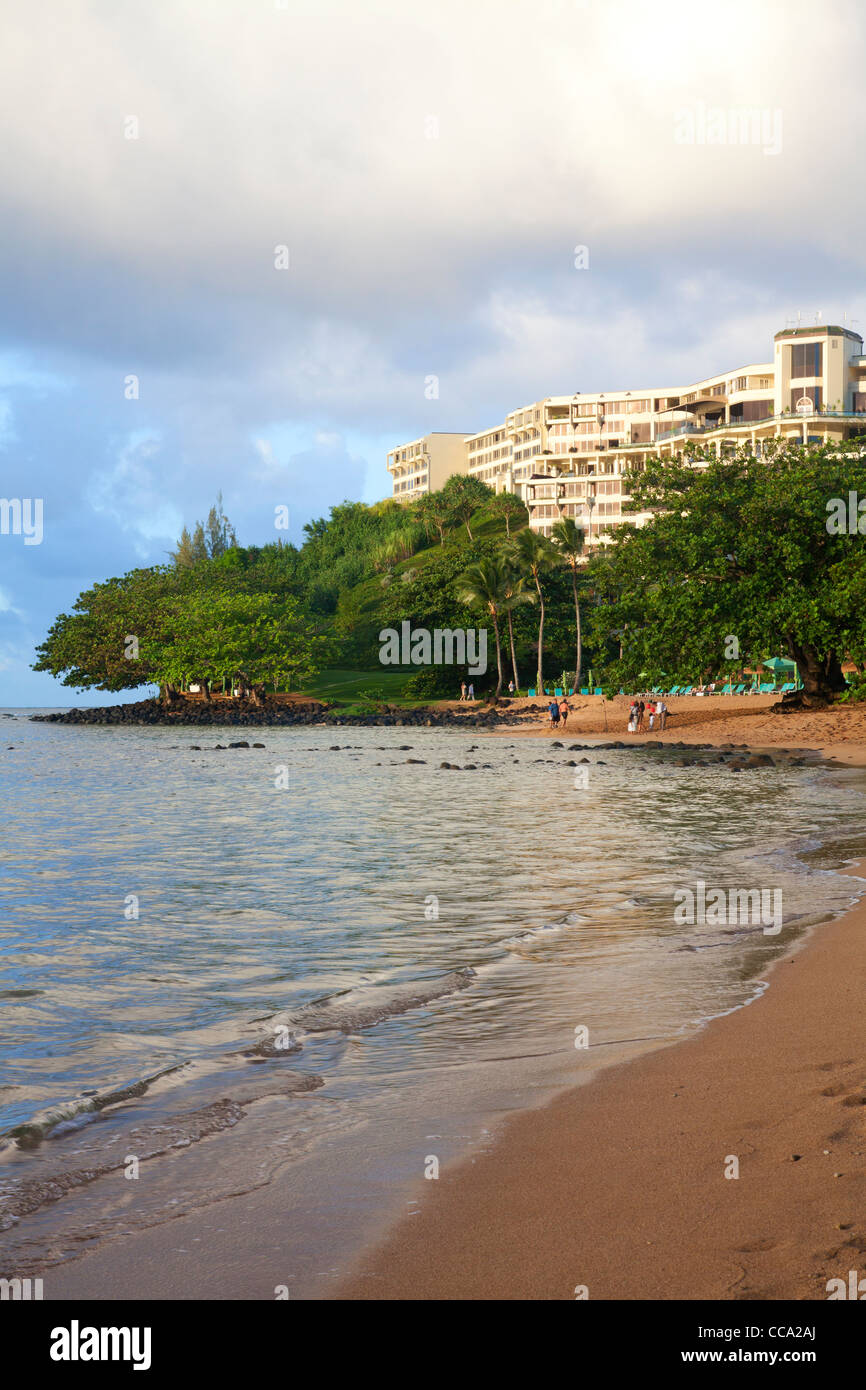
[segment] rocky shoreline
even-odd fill
[[[187,702],[178,706],[165,706],[155,698],[122,705],[68,710],[64,712],[30,716],[32,721],[79,725],[245,726],[251,727],[324,725],[361,727],[402,726],[469,728],[491,728],[518,724],[537,717],[539,710],[532,708],[518,710],[485,706],[465,712],[424,707],[413,709],[385,706],[366,714],[348,714],[314,701],[291,704],[267,704],[256,706],[246,702]]]
[[[509,708],[510,701],[501,701],[498,708],[484,706],[470,712],[424,707],[413,709],[385,706],[368,714],[345,714],[314,701],[256,706],[236,701],[232,705],[200,703],[168,707],[153,699],[135,703],[30,716],[32,721],[79,725],[158,725],[177,728],[186,727],[414,727],[470,729],[486,732],[502,730],[536,720],[546,707],[542,705]],[[720,765],[733,772],[804,765],[816,758],[813,750],[798,748],[773,748],[773,755],[748,743],[687,742],[667,739],[651,743],[616,740],[567,744],[555,739],[547,745],[547,753],[568,752],[599,753],[606,750],[631,750],[645,756],[663,753],[666,766],[684,768]],[[462,766],[445,762],[439,764],[443,770],[475,770],[477,765]],[[233,742],[228,749],[263,748],[259,743]],[[591,760],[585,757],[564,763],[572,768]],[[555,757],[535,757],[534,762],[559,762]],[[216,744],[215,750],[223,750],[225,745]],[[202,752],[198,744],[189,747]],[[339,751],[338,744],[329,751]]]

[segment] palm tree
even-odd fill
[[[512,557],[506,554],[505,589],[505,597],[504,610],[507,615],[510,651],[515,689],[519,689],[520,683],[516,657],[512,613],[518,605],[534,602],[534,596],[525,590],[526,578],[516,570]]]
[[[498,680],[494,699],[498,698],[501,692],[503,677],[502,656],[499,625],[499,620],[507,602],[507,574],[505,560],[500,556],[486,558],[469,566],[455,582],[457,595],[460,601],[474,608],[483,608],[490,616],[494,625]]]
[[[556,562],[556,553],[550,542],[542,535],[527,527],[517,533],[511,544],[509,551],[519,569],[534,581],[540,607],[538,638],[536,688],[543,693],[542,665],[543,661],[543,633],[545,617],[545,602],[540,580],[542,575],[550,570]]]
[[[563,517],[552,526],[551,537],[564,562],[571,571],[574,598],[576,625],[576,659],[574,688],[576,693],[580,688],[580,680],[582,661],[582,645],[581,618],[577,584],[578,567],[585,550],[585,532],[571,517]]]

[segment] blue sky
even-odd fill
[[[0,704],[98,703],[29,670],[34,644],[92,581],[164,559],[182,527],[205,515],[218,489],[243,542],[271,540],[275,505],[289,505],[294,540],[305,521],[347,497],[373,500],[387,493],[386,449],[431,429],[477,430],[544,394],[681,382],[770,355],[771,336],[794,314],[866,322],[866,186],[856,146],[866,43],[866,9],[855,0],[730,0],[723,7],[681,0],[530,0],[421,3],[417,0],[150,0],[33,0],[5,15],[0,108],[0,497],[44,499],[43,543],[0,534]],[[747,111],[761,112],[757,133],[718,140]],[[574,246],[588,247],[588,268],[575,269]],[[438,399],[425,398],[425,378],[439,377]]]

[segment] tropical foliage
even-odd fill
[[[593,608],[595,641],[615,655],[606,668],[610,686],[706,680],[777,654],[795,660],[807,699],[821,704],[845,689],[841,663],[848,657],[861,667],[866,659],[866,558],[856,516],[853,530],[838,524],[840,509],[848,518],[850,496],[866,498],[866,453],[862,440],[807,447],[789,444],[765,447],[760,458],[744,448],[726,459],[698,450],[680,462],[653,460],[631,481],[632,509],[653,512],[652,523],[639,528],[624,528],[589,566],[589,580],[600,602]]]
[[[241,547],[219,499],[206,521],[181,536],[171,562],[97,583],[58,618],[38,650],[36,666],[73,686],[115,691],[157,682],[168,695],[188,681],[263,689],[304,686],[321,666],[364,673],[359,690],[377,690],[381,630],[488,628],[497,666],[475,688],[498,694],[508,674],[519,689],[521,671],[533,671],[535,687],[543,690],[543,674],[573,669],[575,690],[590,666],[611,690],[725,678],[772,655],[795,660],[808,698],[820,703],[843,692],[842,662],[854,662],[866,690],[866,567],[856,499],[866,496],[866,455],[857,441],[807,449],[788,444],[720,459],[697,451],[684,460],[652,460],[624,482],[635,510],[651,516],[646,525],[618,527],[587,563],[582,528],[563,514],[547,538],[529,529],[526,508],[513,494],[495,494],[476,478],[452,477],[440,491],[404,505],[390,499],[372,506],[346,501],[304,527],[304,543]],[[454,693],[465,671],[413,667],[401,674],[407,697]],[[840,508],[848,519],[851,495],[855,497],[854,525],[831,524]],[[398,671],[388,673],[389,693]]]

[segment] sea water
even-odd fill
[[[296,1298],[321,1294],[382,1219],[414,1204],[417,1178],[491,1140],[500,1119],[607,1065],[669,1041],[756,997],[765,965],[816,925],[845,910],[861,885],[837,870],[864,848],[864,777],[856,771],[788,764],[736,773],[720,765],[678,767],[683,750],[567,748],[584,740],[413,728],[138,728],[35,723],[21,710],[0,727],[3,822],[0,869],[0,1275],[40,1273],[114,1239],[251,1194],[278,1191],[286,1222],[260,1261],[262,1298],[284,1283]],[[776,933],[758,921],[676,920],[677,894],[702,882],[706,890],[755,889],[781,893],[783,927]],[[188,1296],[219,1293],[205,1260]],[[214,748],[243,738],[264,748]]]

